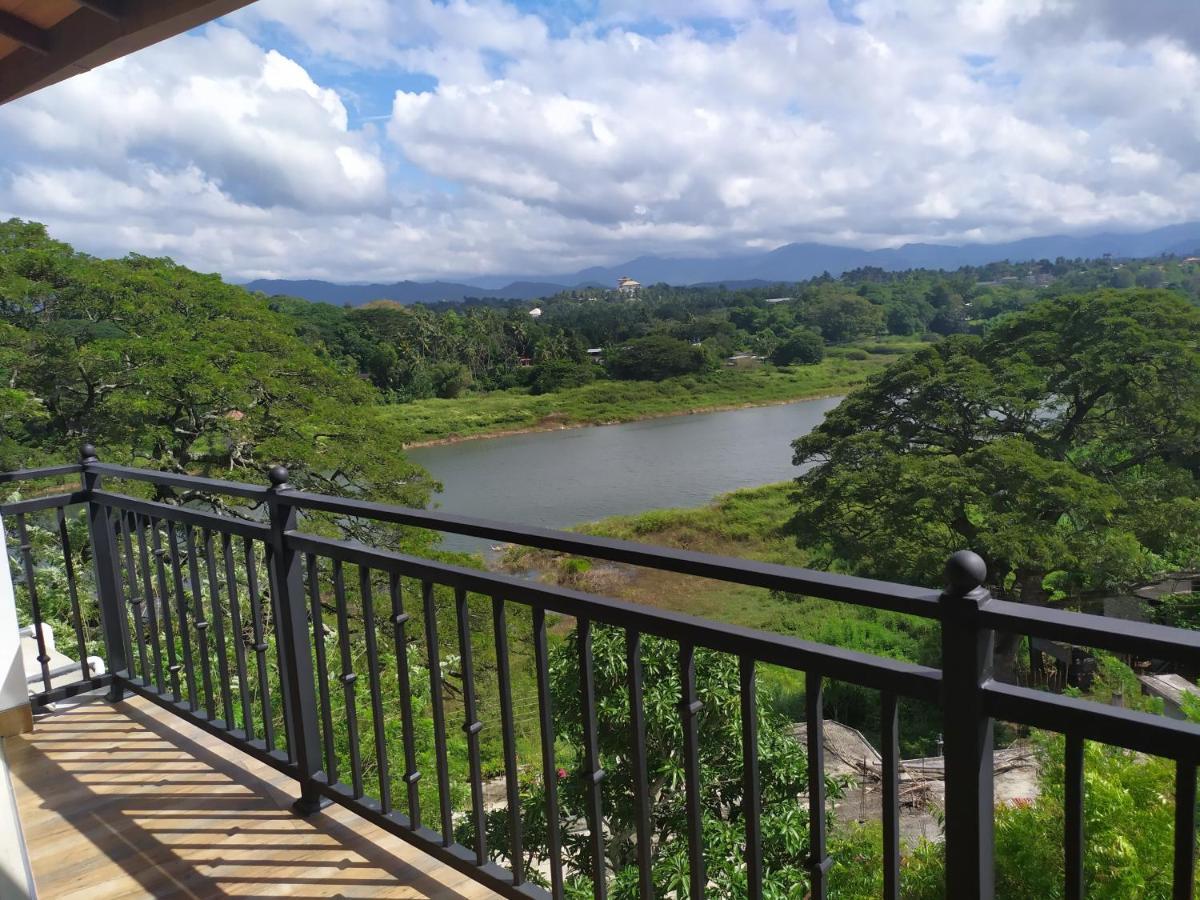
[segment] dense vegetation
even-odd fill
[[[500,302],[350,309],[255,295],[161,259],[97,260],[51,239],[39,225],[14,221],[0,225],[0,469],[73,456],[83,436],[101,445],[105,458],[182,472],[257,477],[267,461],[286,461],[302,486],[414,505],[426,503],[433,485],[398,449],[410,441],[541,425],[631,418],[689,408],[839,392],[871,375],[813,435],[796,442],[797,461],[816,465],[795,483],[732,495],[706,510],[657,512],[601,524],[592,530],[681,546],[929,582],[952,550],[968,545],[986,555],[998,590],[1049,602],[1200,562],[1200,355],[1200,268],[1179,260],[1002,264],[950,273],[862,270],[799,284],[734,289],[646,287],[637,298],[580,290],[532,304]],[[314,639],[337,671],[366,671],[365,635],[376,628],[382,685],[394,710],[406,674],[420,770],[434,771],[431,689],[445,687],[449,716],[464,715],[464,648],[454,641],[459,610],[471,621],[484,770],[502,770],[489,600],[472,597],[464,610],[445,589],[429,598],[440,641],[426,647],[420,584],[401,584],[413,615],[409,645],[392,643],[387,584],[377,584],[369,604],[353,573],[346,573],[344,616],[334,616],[335,572],[315,573]],[[916,662],[937,664],[936,631],[906,617],[751,589],[683,584],[669,572],[635,577],[585,560],[538,558],[562,582]],[[1100,897],[1159,896],[1171,815],[1170,766],[1113,750],[1089,747],[1089,880]],[[770,836],[767,867],[770,896],[804,896],[804,753],[786,731],[804,700],[795,676],[764,667],[759,724]],[[736,755],[727,752],[740,733],[736,673],[729,658],[702,656],[699,686],[705,701],[704,810],[713,882],[731,897],[742,891]],[[655,795],[656,888],[684,896],[674,644],[646,639],[643,649]],[[624,650],[620,636],[598,629],[592,635],[603,699],[601,754],[613,895],[634,895]],[[1045,741],[1047,774],[1037,802],[997,812],[999,882],[1008,896],[1046,896],[1060,891],[1061,782],[1053,741]],[[588,818],[578,686],[579,635],[570,618],[551,622],[551,664],[562,816],[573,823]],[[353,750],[361,756],[367,793],[405,793],[398,765],[385,775],[376,752],[370,694],[342,683],[328,696],[336,725],[326,735],[332,765],[345,777]],[[877,834],[845,834],[833,883],[839,897],[878,895]],[[548,787],[537,775],[538,724],[525,717],[517,727],[531,861],[548,862],[537,815]],[[41,563],[33,573],[61,643],[71,647],[70,604],[62,567]],[[831,683],[825,702],[832,715],[873,735],[878,704],[867,692]],[[514,609],[509,621],[518,707],[534,706],[527,611]],[[941,895],[939,849],[918,844],[905,857],[906,895]],[[236,581],[240,618],[250,626],[246,558],[228,559],[220,545],[178,550]],[[929,709],[904,708],[905,751],[926,752],[938,725]],[[448,747],[454,807],[465,806],[466,738],[455,726]],[[572,891],[587,890],[585,834],[573,832],[565,849]],[[34,520],[30,534],[39,561],[52,556],[58,538],[52,520]],[[66,522],[87,596],[86,529],[73,517]],[[1164,601],[1161,620],[1192,625],[1195,598]],[[241,687],[191,648],[193,665],[210,667],[221,701]],[[379,725],[391,759],[400,759],[400,722],[393,714]],[[388,540],[431,552],[430,537],[399,531]],[[95,609],[84,609],[86,649],[98,649]],[[432,777],[419,785],[422,806],[434,811],[438,798]],[[503,852],[504,816],[491,818],[492,846]],[[1100,690],[1129,673],[1106,661]],[[758,357],[747,370],[723,365],[734,354]],[[356,747],[344,722],[353,708],[361,725]],[[227,634],[230,658],[252,634]],[[259,623],[270,635],[269,603]],[[200,499],[159,493],[173,503]]]
[[[654,379],[708,371],[733,354],[750,353],[782,365],[819,362],[822,348],[881,336],[910,337],[977,332],[998,316],[1025,307],[1038,298],[1107,287],[1160,286],[1192,299],[1200,298],[1200,266],[1173,259],[1151,261],[1044,261],[1022,264],[1000,263],[953,272],[856,270],[835,279],[826,275],[806,282],[745,288],[646,286],[634,298],[601,289],[572,290],[537,302],[493,300],[409,306],[384,301],[357,308],[343,308],[280,297],[269,299],[270,306],[297,321],[299,331],[344,366],[366,375],[388,398],[400,402],[432,397],[454,397],[472,389],[532,388],[537,392],[585,383],[599,377]],[[602,351],[606,366],[589,366],[588,349]],[[639,349],[650,346],[659,352],[635,362]],[[669,365],[655,366],[655,357],[671,360]]]

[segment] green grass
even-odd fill
[[[920,343],[895,340],[887,345],[894,353],[871,352],[866,360],[854,360],[835,353],[819,364],[778,369],[769,365],[747,370],[722,369],[707,375],[680,377],[659,382],[603,381],[537,397],[521,389],[474,394],[452,400],[430,399],[391,406],[388,411],[404,429],[404,441],[409,445],[446,439],[465,438],[542,428],[623,422],[671,414],[740,405],[763,405],[842,393],[857,386]]]
[[[576,559],[547,552],[513,549],[504,563],[515,570],[539,570],[545,581],[722,622],[784,634],[832,646],[910,662],[935,665],[940,654],[938,628],[929,620],[812,597],[805,597],[656,570],[616,566],[599,561],[580,567]],[[578,527],[588,534],[802,567],[810,557],[784,529],[792,513],[791,481],[725,493],[703,507],[653,510],[635,515],[613,517]],[[829,682],[825,702],[831,716],[863,730],[871,739],[878,738],[878,698],[872,692],[839,682]],[[776,708],[798,721],[803,718],[804,673],[771,665],[762,667],[764,694]],[[934,708],[915,704],[902,708],[904,752],[914,755],[931,752],[938,725]]]

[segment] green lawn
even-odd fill
[[[680,377],[659,382],[603,381],[537,397],[521,389],[474,394],[450,400],[430,399],[391,406],[388,412],[403,426],[406,445],[534,429],[622,422],[686,412],[742,405],[762,405],[844,393],[919,344],[899,340],[886,343],[889,353],[871,352],[863,359],[849,358],[847,349],[835,349],[820,364],[779,369],[769,365],[747,370],[722,369],[708,375]]]

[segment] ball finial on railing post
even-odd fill
[[[948,560],[945,567],[945,576],[949,593],[959,596],[966,596],[983,585],[987,577],[987,569],[985,561],[975,552],[968,550],[962,550],[953,554]]]
[[[80,456],[81,462],[86,463],[98,461],[95,445],[89,442],[84,442],[80,448]]]
[[[268,477],[274,489],[281,490],[288,487],[289,472],[287,468],[280,463],[271,467],[268,472]]]

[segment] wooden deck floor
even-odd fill
[[[115,706],[89,696],[70,708],[38,718],[34,734],[4,741],[34,877],[41,898],[212,897],[372,897],[471,900],[497,895],[337,806],[305,821],[289,812],[294,782],[144,700],[132,699]]]

